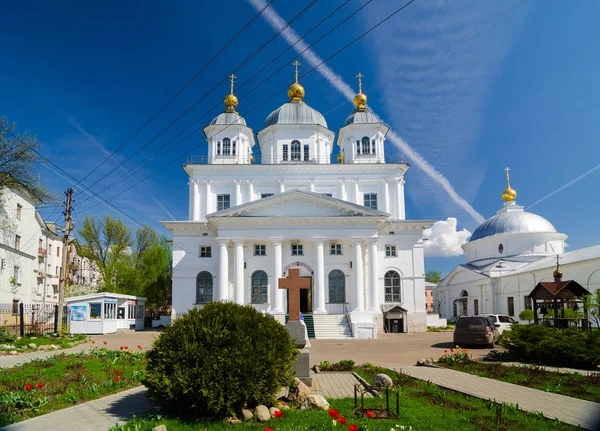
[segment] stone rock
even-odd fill
[[[254,411],[254,415],[259,422],[264,422],[268,421],[271,417],[269,410],[265,405],[260,405],[256,407]]]
[[[280,409],[276,407],[271,407],[269,410],[271,417],[274,417],[275,412],[280,411]]]
[[[43,351],[44,351],[49,347],[45,345],[42,345],[38,347],[38,350]]]
[[[29,345],[28,343],[28,347],[32,349],[38,348],[36,347],[38,346],[34,343],[30,343]]]
[[[252,412],[251,411],[247,409],[243,409],[241,412],[241,420],[245,422],[252,420],[254,416]]]
[[[152,431],[167,431],[167,427],[163,424],[162,424],[153,428]]]
[[[10,355],[14,355],[13,356],[18,354],[18,352],[13,350],[14,351],[10,351]]]
[[[300,410],[329,410],[330,405],[322,395],[318,394],[309,394],[306,399],[300,406]]]
[[[297,406],[301,405],[310,394],[310,389],[301,381],[297,378],[295,378],[296,387],[294,391],[290,391],[289,394],[288,399],[294,402]]]
[[[393,386],[393,381],[388,375],[384,374],[379,374],[375,376],[373,385],[375,389],[382,389],[389,388]]]
[[[229,417],[225,419],[226,422],[232,424],[241,424],[242,422],[241,420],[234,417]]]
[[[289,395],[289,388],[285,387],[282,387],[278,393],[277,395],[277,399],[287,399]]]

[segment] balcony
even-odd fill
[[[38,250],[38,256],[41,257],[46,257],[47,255],[47,249],[45,248],[39,247]]]
[[[399,155],[392,155],[383,157],[375,154],[359,154],[355,155],[342,155],[342,162],[338,159],[338,155],[327,155],[319,158],[311,157],[309,161],[299,160],[293,160],[291,157],[287,160],[279,160],[277,164],[287,165],[302,164],[300,165],[323,164],[356,164],[363,163],[380,164],[384,163],[393,164],[406,164],[407,162]],[[192,156],[187,159],[187,164],[201,165],[210,164],[224,164],[231,165],[233,164],[258,165],[262,164],[262,159],[260,155],[255,155],[250,163],[235,162],[229,159],[203,156]]]
[[[43,270],[35,270],[35,271],[37,274],[37,278],[45,278],[47,277],[47,273]]]

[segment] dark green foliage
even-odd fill
[[[600,362],[600,331],[583,331],[575,328],[557,329],[541,325],[523,325],[513,324],[510,331],[504,331],[500,344],[508,349],[513,360],[551,366],[557,366],[587,369],[596,369]]]
[[[0,326],[0,344],[3,343],[11,343],[15,341],[16,340],[16,336],[10,333],[5,326]]]
[[[280,387],[289,384],[293,377],[293,366],[297,353],[295,344],[283,326],[276,321],[258,312],[253,307],[227,303],[216,302],[207,304],[201,309],[194,309],[182,318],[175,320],[172,326],[163,331],[148,354],[147,378],[145,382],[151,397],[166,411],[188,417],[219,417],[238,412],[243,408],[271,402]]]

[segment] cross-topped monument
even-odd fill
[[[293,268],[289,270],[288,278],[279,278],[279,288],[288,290],[289,321],[300,321],[300,289],[310,289],[310,279],[300,277],[300,268]]]

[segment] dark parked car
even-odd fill
[[[455,326],[453,338],[454,344],[459,346],[466,345],[481,345],[493,348],[499,337],[499,331],[495,324],[491,321],[489,317],[481,316],[475,316],[469,317],[463,316],[458,319]]]

